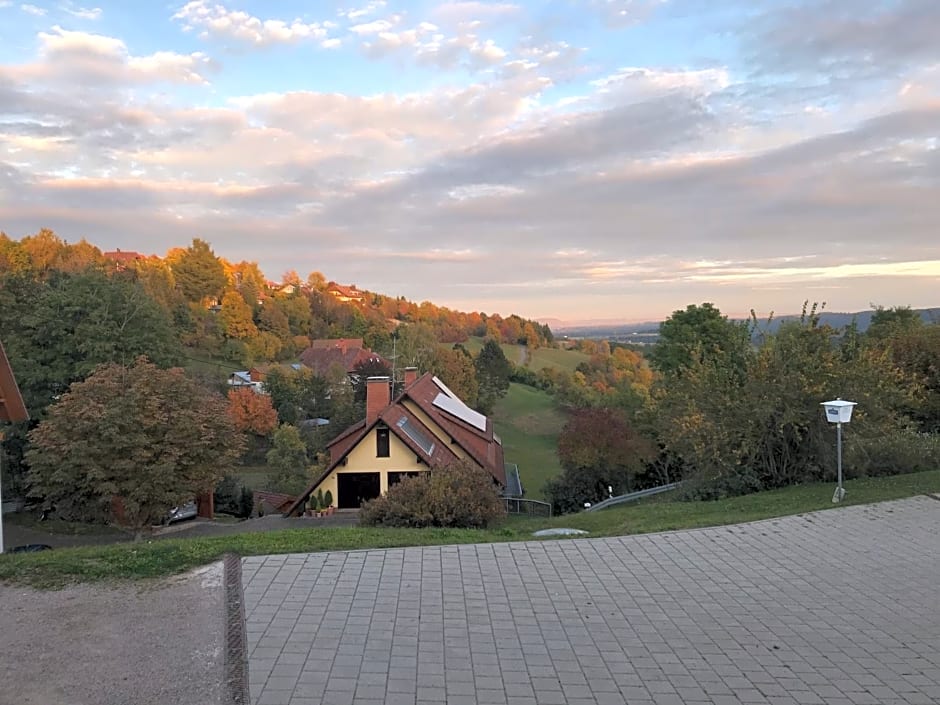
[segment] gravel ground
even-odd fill
[[[181,576],[157,582],[118,586],[82,585],[58,591],[40,591],[0,584],[0,705],[153,705],[169,703],[195,703],[211,705],[223,702],[225,620],[222,563],[218,563]]]

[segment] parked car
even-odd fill
[[[193,518],[198,515],[197,505],[195,501],[171,508],[164,521],[165,524],[170,524],[175,522]]]
[[[30,553],[43,551],[52,549],[52,546],[45,544],[28,544],[14,547],[8,551],[11,553]]]

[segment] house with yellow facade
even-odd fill
[[[391,380],[387,377],[372,377],[367,380],[366,417],[343,432],[329,444],[330,462],[326,470],[316,479],[287,511],[287,515],[301,515],[311,494],[330,491],[338,509],[356,509],[364,502],[379,496],[405,476],[435,470],[446,471],[447,467],[458,461],[469,461],[488,471],[501,489],[506,483],[503,450],[500,438],[494,433],[492,420],[470,408],[438,378],[430,373],[418,377],[416,368],[407,368],[405,372],[403,391],[393,399]]]

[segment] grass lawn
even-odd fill
[[[253,490],[263,489],[267,489],[273,474],[272,470],[266,466],[249,466],[247,465],[234,467],[231,474],[238,479],[239,483]]]
[[[184,348],[184,368],[194,373],[216,378],[220,381],[226,381],[233,372],[242,369],[231,361],[214,357],[208,352],[192,348]]]
[[[584,353],[577,351],[552,348],[538,348],[532,352],[529,368],[537,372],[544,368],[556,368],[570,372],[574,372],[577,366],[581,363],[590,360],[589,356]]]
[[[310,528],[196,539],[184,539],[55,550],[33,554],[0,556],[0,581],[52,588],[76,582],[145,579],[175,574],[216,560],[230,551],[243,556],[280,553],[528,540],[535,529],[561,526],[586,529],[594,536],[620,535],[729,524],[833,508],[831,501],[833,483],[794,487],[714,502],[680,502],[662,496],[638,504],[624,505],[602,511],[545,519],[507,519],[501,527],[485,530],[339,528]],[[892,477],[853,480],[846,483],[846,505],[903,498],[919,494],[940,492],[940,470]]]
[[[528,365],[535,373],[546,367],[573,372],[580,363],[589,360],[589,356],[578,351],[544,347],[535,349],[528,360]],[[506,358],[515,365],[523,364],[526,360],[526,346],[508,344],[502,343],[501,348]],[[471,337],[463,345],[473,355],[478,354],[483,345],[483,338],[477,337]]]
[[[543,486],[547,480],[562,471],[557,455],[557,439],[565,421],[564,415],[555,408],[552,398],[547,392],[513,382],[506,396],[497,403],[493,415],[496,432],[502,438],[506,462],[518,463],[527,498],[541,499]]]

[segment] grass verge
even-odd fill
[[[529,539],[535,529],[563,526],[588,530],[592,536],[610,536],[731,524],[831,508],[832,483],[793,487],[713,502],[678,502],[662,496],[641,503],[615,507],[605,511],[545,519],[507,519],[502,526],[487,530],[336,528],[311,528],[194,539],[162,540],[156,542],[62,549],[34,554],[0,556],[0,581],[51,589],[75,582],[148,579],[175,574],[214,561],[230,551],[243,556],[266,554],[471,543],[486,543]],[[847,495],[843,506],[903,498],[920,494],[940,492],[940,470],[907,475],[853,480],[846,483]]]

